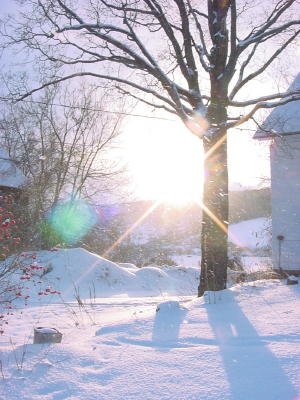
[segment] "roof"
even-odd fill
[[[25,183],[26,179],[25,177],[19,168],[18,168],[13,160],[11,160],[8,154],[5,150],[1,149],[0,150],[0,186],[2,186],[14,188],[19,188]]]
[[[300,100],[294,101],[275,108],[273,110],[266,119],[262,125],[262,129],[257,130],[254,136],[255,139],[267,139],[278,136],[285,136],[299,134],[300,128],[300,122],[299,118],[300,112]],[[291,85],[288,90],[293,91],[300,89],[300,74],[299,72]]]

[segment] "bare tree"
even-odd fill
[[[44,95],[35,102],[31,102],[14,105],[3,115],[0,126],[0,144],[6,148],[22,169],[27,178],[26,192],[29,199],[28,206],[29,220],[33,221],[34,225],[59,201],[67,197],[73,199],[82,198],[96,201],[100,201],[101,193],[106,193],[114,190],[114,186],[119,183],[118,178],[123,169],[116,161],[112,161],[109,154],[120,131],[121,116],[117,114],[112,116],[101,112],[102,107],[107,107],[108,100],[107,96],[102,96],[97,102],[94,88],[87,90],[83,88],[73,89],[59,88],[55,85],[47,89]],[[56,106],[63,103],[64,107]]]
[[[299,0],[270,0],[265,3],[233,0],[208,0],[207,3],[191,0],[90,0],[84,3],[77,0],[27,0],[27,5],[33,8],[20,21],[10,19],[1,32],[7,40],[6,44],[25,44],[31,53],[35,53],[42,64],[61,68],[50,74],[39,87],[25,89],[24,94],[12,93],[22,100],[41,89],[59,82],[83,76],[114,82],[121,93],[131,96],[150,106],[175,114],[182,120],[189,130],[203,140],[206,176],[203,199],[202,259],[199,296],[206,290],[220,290],[226,288],[227,251],[228,189],[227,154],[227,130],[251,119],[258,110],[272,108],[300,98],[300,90],[252,97],[249,88],[258,77],[262,76],[275,61],[298,39],[300,31]],[[258,7],[254,13],[254,5]]]

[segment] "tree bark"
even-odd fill
[[[227,115],[225,105],[220,102],[214,102],[209,108],[208,113],[208,117],[215,128],[211,136],[203,141],[205,156],[204,168],[205,174],[203,197],[203,211],[201,243],[201,268],[200,281],[198,289],[198,297],[202,296],[206,290],[215,291],[226,289],[227,271],[228,258],[227,254],[228,236],[228,218],[229,214],[228,191],[227,143],[227,134],[226,129],[222,128],[222,122],[226,120]]]

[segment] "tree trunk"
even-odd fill
[[[226,108],[215,104],[208,111],[208,116],[213,115],[211,126],[215,127],[212,136],[203,140],[206,157],[204,165],[205,175],[203,198],[204,207],[203,211],[201,245],[201,255],[202,253],[200,283],[198,289],[198,297],[202,296],[206,290],[215,291],[226,289],[228,257],[227,255],[228,239],[228,218],[229,214],[228,193],[227,141],[227,132],[222,126],[222,121],[226,120]]]

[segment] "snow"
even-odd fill
[[[214,34],[214,38],[215,37],[225,38],[225,37],[219,30],[218,32]]]
[[[172,255],[172,260],[174,260],[176,264],[185,267],[190,267],[191,265],[196,267],[198,266],[199,268],[200,264],[201,258],[200,254],[184,254],[180,255]]]
[[[243,256],[241,260],[242,260],[242,265],[244,269],[245,270],[249,272],[254,272],[260,270],[267,270],[272,268],[272,262],[270,257],[268,256],[255,256],[251,255],[253,256]]]
[[[270,242],[271,238],[269,233],[270,231],[271,222],[269,218],[265,218],[261,217],[263,218],[259,218],[243,221],[229,226],[229,240],[237,246],[252,251],[258,248],[265,248],[270,247]]]
[[[140,269],[131,264],[117,264],[81,249],[61,249],[56,252],[40,252],[37,257],[40,264],[51,263],[52,270],[42,278],[45,282],[56,280],[63,297],[48,296],[31,302],[27,308],[21,307],[11,317],[0,342],[2,381],[0,387],[0,400],[55,400],[62,399],[79,400],[83,398],[90,400],[195,400],[206,399],[221,400],[257,399],[295,400],[300,394],[300,314],[299,285],[287,286],[285,281],[261,281],[239,285],[220,292],[207,292],[203,298],[197,299],[194,294],[198,283],[198,268],[186,267],[159,267],[151,266]],[[41,331],[60,331],[63,336],[61,344],[32,344],[34,327],[42,327]],[[70,292],[70,281],[76,282],[82,297],[82,303],[74,303],[74,288]],[[98,297],[91,298],[89,289],[93,284]]]
[[[155,266],[151,266],[140,269],[131,263],[119,264],[115,263],[95,254],[89,252],[81,248],[76,248],[72,249],[60,249],[56,252],[46,251],[42,251],[38,253],[38,264],[47,267],[50,272],[38,279],[42,282],[36,291],[44,291],[48,288],[52,288],[60,292],[63,301],[75,301],[76,299],[91,299],[114,296],[136,297],[143,296],[157,296],[167,292],[170,295],[194,295],[197,291],[197,279],[199,275],[199,268],[197,265],[187,268],[179,266],[173,267],[166,266],[159,268]],[[33,301],[40,303],[43,301],[43,297],[36,295],[32,295],[32,288],[29,281],[29,291]],[[50,295],[49,293],[48,298],[52,301],[56,301],[57,295]]]
[[[207,292],[204,298],[173,296],[148,297],[148,291],[144,290],[144,297],[129,297],[133,290],[128,279],[124,289],[128,297],[114,297],[115,290],[107,291],[107,298],[96,299],[90,304],[80,305],[73,303],[44,304],[27,307],[12,316],[0,343],[1,360],[0,400],[82,400],[205,400],[242,400],[246,399],[265,400],[296,400],[300,394],[300,316],[299,285],[288,286],[280,281],[262,281],[240,285],[220,292]],[[33,326],[53,326],[63,334],[62,344],[33,344]],[[145,273],[149,279],[148,285],[154,292],[158,281],[150,280],[153,276],[164,279],[166,272],[160,272],[155,268],[147,268]],[[94,256],[78,250],[74,251],[88,267]],[[120,266],[118,270],[120,282],[125,278]],[[108,260],[104,264],[113,268]],[[55,255],[60,260],[61,254]]]
[[[292,275],[290,275],[289,278],[290,281],[297,281],[298,283],[298,278]]]
[[[39,332],[37,333],[49,334],[53,334],[57,333],[57,330],[53,328],[49,328],[37,327],[36,329],[35,327],[35,331]]]

